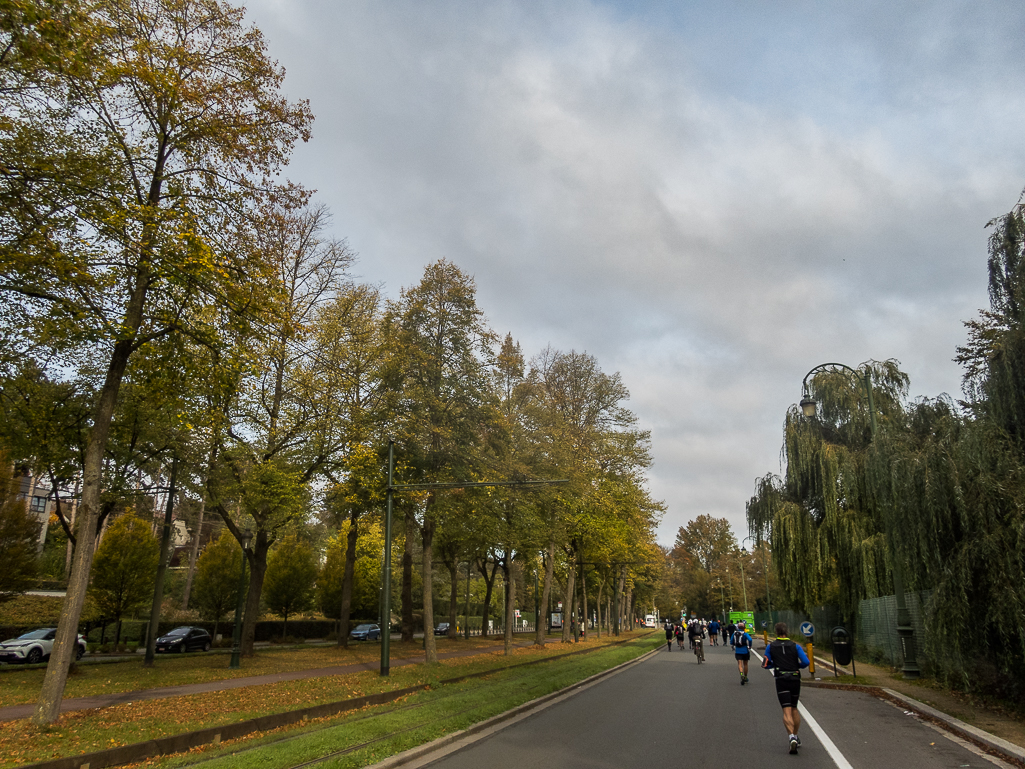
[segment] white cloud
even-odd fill
[[[417,281],[425,264],[445,255],[476,276],[482,305],[499,331],[511,330],[529,354],[548,344],[593,352],[607,369],[620,369],[634,395],[632,404],[654,438],[653,490],[670,504],[661,539],[700,512],[729,516],[736,532],[744,533],[743,508],[757,476],[777,469],[784,410],[799,397],[800,377],[816,363],[896,357],[912,375],[912,393],[958,392],[959,373],[950,360],[963,337],[960,322],[985,303],[985,220],[1012,205],[1025,181],[1025,157],[1018,142],[1025,106],[1018,84],[1020,40],[962,20],[962,4],[923,20],[878,5],[870,15],[786,6],[778,19],[756,16],[753,7],[731,19],[732,37],[715,24],[716,6],[689,5],[669,20],[583,2],[560,4],[289,3],[261,0],[250,11],[289,73],[288,88],[295,97],[309,97],[317,117],[314,140],[298,152],[293,172],[334,209],[337,229],[362,254],[360,272],[392,293]]]

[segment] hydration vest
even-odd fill
[[[775,676],[800,676],[800,662],[796,643],[788,638],[778,638],[769,645],[771,659],[773,664]]]

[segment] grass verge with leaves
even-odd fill
[[[308,722],[321,729],[325,725],[353,728],[358,736],[374,735],[376,728],[365,715],[404,712],[419,725],[416,730],[394,735],[397,746],[414,737],[419,745],[421,733],[435,735],[466,726],[460,718],[436,724],[430,714],[430,699],[465,689],[469,698],[482,681],[476,680],[434,688],[440,680],[493,670],[517,663],[565,655],[568,649],[558,643],[539,649],[531,647],[516,650],[512,657],[487,653],[443,661],[429,668],[422,664],[393,669],[390,679],[381,678],[375,670],[121,705],[95,710],[66,713],[55,726],[40,729],[23,720],[6,724],[0,734],[0,767],[11,767],[57,757],[71,756],[184,732],[415,685],[432,685],[430,690],[390,704]],[[499,696],[491,683],[480,688],[481,703],[466,714],[477,721],[641,654],[654,646],[645,638],[614,646],[604,641],[587,643],[599,650],[546,664],[495,673],[495,683],[519,675],[529,675],[533,682]],[[250,745],[315,728],[310,726],[295,726],[238,740],[216,747],[197,748],[185,757],[154,759],[150,764],[192,760],[224,749],[224,745]],[[380,755],[380,749],[406,749],[377,743],[359,752]],[[404,728],[391,723],[382,729],[388,734]],[[427,705],[416,708],[417,716],[406,706],[423,702]],[[493,711],[491,702],[502,709]]]

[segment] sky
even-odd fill
[[[591,353],[606,372],[619,371],[631,393],[629,404],[652,437],[651,493],[667,505],[657,539],[671,546],[679,527],[701,514],[727,518],[739,539],[748,535],[745,508],[757,477],[780,470],[783,416],[800,397],[802,377],[819,363],[896,359],[911,379],[911,397],[961,394],[961,372],[952,359],[965,338],[964,323],[986,305],[986,223],[1015,205],[1025,185],[1025,4],[1018,2],[657,2],[509,2],[251,0],[247,18],[264,32],[270,52],[287,70],[285,90],[290,99],[308,99],[316,118],[313,140],[297,149],[287,175],[309,187],[333,213],[332,232],[360,255],[354,272],[392,297],[420,281],[425,265],[445,257],[476,278],[479,304],[500,336],[510,331],[528,358],[547,346]]]

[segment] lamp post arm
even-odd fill
[[[843,363],[824,363],[816,366],[807,373],[802,381],[803,393],[805,396],[809,395],[808,381],[811,376],[819,371],[834,367],[843,369],[852,373],[857,377],[861,378],[861,374],[853,368]]]

